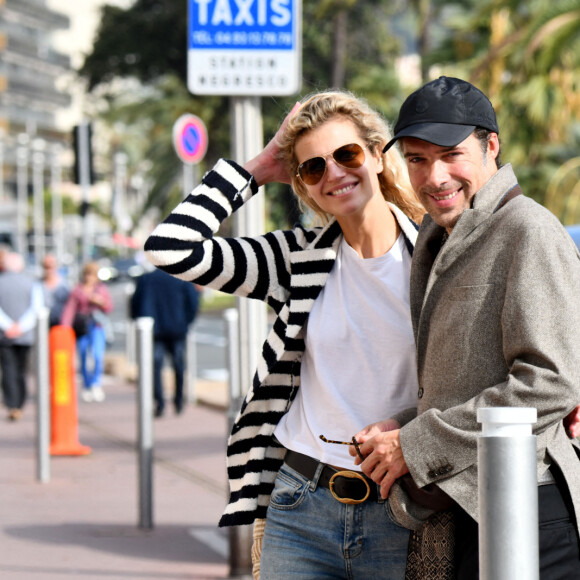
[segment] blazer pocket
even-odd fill
[[[451,289],[447,296],[448,300],[459,302],[480,302],[485,300],[491,296],[493,292],[494,286],[493,284],[483,284],[485,285],[465,286],[458,286]]]

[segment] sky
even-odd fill
[[[82,64],[83,55],[89,53],[99,21],[100,7],[105,4],[117,5],[123,7],[128,7],[133,0],[84,0],[75,2],[70,0],[47,0],[46,4],[49,8],[66,15],[70,18],[71,26],[69,30],[59,30],[53,34],[53,45],[56,50],[69,54],[72,60],[72,64],[75,68]]]

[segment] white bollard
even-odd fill
[[[239,357],[240,353],[238,337],[239,314],[237,309],[232,308],[224,310],[223,317],[226,323],[226,330],[228,349],[229,389],[228,424],[229,431],[232,427],[243,400],[241,389]],[[230,569],[228,578],[249,577],[252,571],[251,552],[253,540],[253,528],[250,524],[242,526],[232,526],[228,528],[229,542],[229,563]]]
[[[537,419],[536,408],[498,408],[478,408],[477,419],[482,425],[482,433],[478,440],[479,554],[480,580],[512,580],[516,578],[539,580],[538,495],[536,464],[536,438],[532,433],[532,425]]]
[[[50,379],[49,346],[49,309],[43,306],[37,313],[36,338],[36,347],[37,351],[36,364],[37,413],[37,480],[42,483],[50,482],[50,431],[51,425],[50,410]]]
[[[154,371],[153,354],[153,335],[154,319],[150,317],[141,317],[136,320],[137,338],[138,380],[138,434],[139,488],[139,528],[153,529],[153,446],[154,442],[153,431],[153,375]]]

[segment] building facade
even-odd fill
[[[48,176],[48,170],[56,151],[70,145],[70,135],[56,128],[56,111],[71,106],[71,97],[57,89],[57,78],[71,70],[70,57],[53,50],[51,46],[51,34],[56,30],[69,28],[70,24],[69,17],[48,8],[45,0],[0,0],[0,197],[2,201],[0,215],[0,241],[11,243],[17,249],[26,253],[28,246],[26,239],[31,229],[36,233],[41,226],[38,214],[43,208],[35,208],[34,215],[29,215],[30,198],[34,188],[35,180],[43,185]]]

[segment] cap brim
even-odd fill
[[[475,125],[463,125],[443,123],[424,123],[418,124],[410,125],[400,130],[387,144],[383,150],[383,154],[400,138],[409,137],[417,138],[442,147],[454,147],[463,141],[473,132],[476,127]]]

